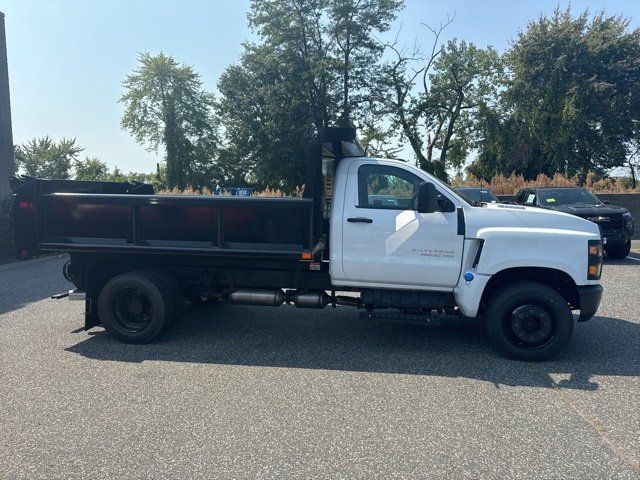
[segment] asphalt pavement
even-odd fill
[[[154,344],[140,346],[119,344],[99,328],[82,331],[83,302],[48,300],[49,295],[70,288],[60,273],[65,257],[50,257],[0,266],[0,479],[67,478],[489,478],[640,478],[640,253],[633,258],[605,264],[603,278],[605,293],[597,318],[577,326],[570,348],[557,360],[538,364],[507,360],[494,353],[480,328],[464,322],[444,327],[420,327],[362,322],[353,309],[298,310],[292,307],[268,308],[221,305],[187,309],[182,321]]]

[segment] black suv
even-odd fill
[[[607,204],[599,199],[587,189],[579,187],[540,187],[538,188],[525,188],[520,190],[516,197],[516,203],[527,206],[534,206],[569,213],[589,220],[599,225],[605,245],[605,250],[611,259],[621,259],[626,257],[630,251],[634,227],[634,219],[627,209]]]

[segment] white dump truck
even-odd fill
[[[309,147],[309,175],[303,198],[285,198],[157,195],[146,185],[63,181],[23,178],[13,180],[16,255],[22,259],[42,251],[70,252],[64,274],[77,287],[68,297],[86,301],[85,329],[100,325],[123,342],[148,343],[177,320],[186,299],[196,303],[216,301],[265,306],[288,304],[301,308],[358,307],[364,319],[426,323],[444,322],[453,317],[473,317],[485,323],[490,341],[504,354],[526,360],[544,360],[565,349],[574,329],[573,310],[579,311],[578,323],[594,316],[601,299],[602,240],[597,224],[568,214],[522,206],[495,204],[473,207],[441,181],[405,161],[367,158],[351,129],[325,129]]]

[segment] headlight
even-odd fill
[[[634,220],[631,214],[632,213],[627,212],[623,214],[623,220],[625,228],[628,232],[632,234],[634,229]]]
[[[603,246],[602,241],[598,240],[588,240],[588,280],[596,280],[600,279],[602,267],[602,262]]]

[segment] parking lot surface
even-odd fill
[[[570,348],[555,361],[536,364],[503,359],[491,349],[481,329],[467,322],[438,328],[366,323],[350,308],[306,310],[218,305],[201,308],[188,307],[182,321],[153,345],[120,345],[99,328],[81,331],[83,303],[48,300],[49,295],[70,288],[60,273],[65,257],[48,257],[0,266],[0,478],[374,478],[640,478],[640,254],[626,260],[606,263],[603,276],[605,295],[596,319],[577,325]]]

